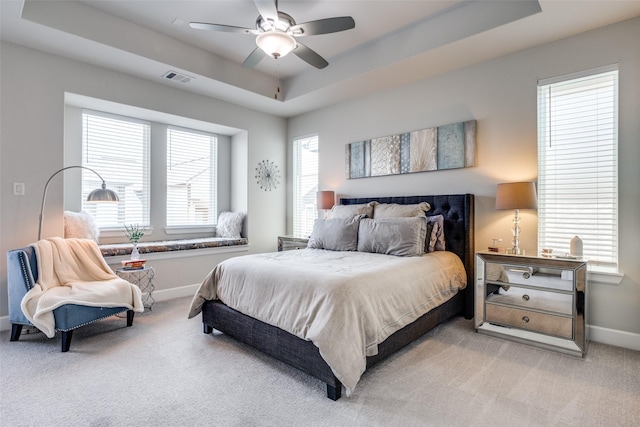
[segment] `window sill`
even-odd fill
[[[592,283],[596,283],[609,285],[613,285],[617,286],[621,283],[624,277],[623,273],[608,271],[596,270],[592,269],[587,272],[588,280]]]
[[[207,253],[213,252],[231,252],[243,250],[247,250],[248,246],[248,238],[229,238],[211,237],[209,238],[176,240],[149,242],[142,242],[137,245],[141,257],[146,258],[153,258],[155,259],[195,255],[191,250],[198,250],[198,255],[204,250],[208,250]],[[109,261],[115,260],[115,257],[129,257],[134,246],[128,242],[124,244],[105,244],[99,246],[103,256]]]

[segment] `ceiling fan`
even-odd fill
[[[297,40],[300,37],[333,33],[351,29],[355,27],[355,22],[351,16],[329,18],[297,24],[291,16],[278,10],[277,0],[253,0],[260,14],[256,20],[256,28],[252,29],[211,23],[191,22],[190,27],[197,29],[255,35],[257,47],[244,61],[243,66],[249,68],[254,67],[267,55],[277,59],[282,57],[291,52],[314,67],[321,69],[327,66],[328,62],[317,53]]]

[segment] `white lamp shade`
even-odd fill
[[[267,54],[276,59],[283,57],[297,47],[296,42],[293,36],[278,30],[267,31],[269,32],[260,33],[256,38],[256,45]]]

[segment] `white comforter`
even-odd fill
[[[321,355],[350,394],[366,367],[366,357],[377,354],[379,344],[393,333],[449,299],[466,286],[466,274],[462,263],[456,255],[445,251],[438,251],[418,257],[403,257],[361,252],[338,252],[313,249],[300,250],[242,256],[227,260],[215,267],[205,279],[194,297],[189,314],[190,319],[199,313],[205,300],[219,299],[231,308],[289,332],[302,339],[312,341],[319,349]]]

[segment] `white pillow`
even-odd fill
[[[351,218],[360,215],[364,215],[370,218],[373,218],[374,207],[378,202],[373,201],[365,204],[339,205],[334,205],[332,209],[328,212],[326,218]]]
[[[396,217],[414,217],[418,216],[423,217],[427,214],[424,213],[431,209],[430,203],[422,202],[417,204],[400,204],[390,203],[378,204],[374,207],[373,218],[378,219]]]
[[[64,211],[63,215],[64,229],[64,238],[76,238],[91,239],[98,243],[99,237],[99,229],[93,217],[87,211],[76,212],[68,211]]]
[[[244,217],[244,213],[240,212],[220,212],[218,220],[216,227],[216,237],[233,238],[241,238],[241,234]]]

